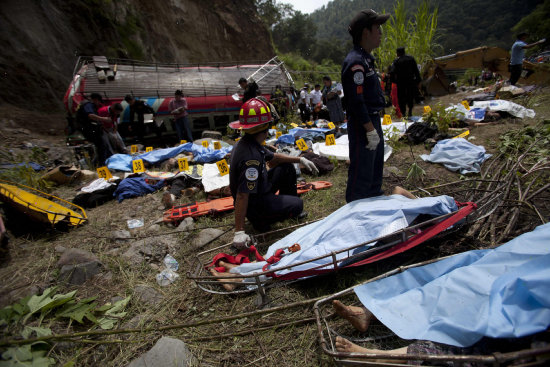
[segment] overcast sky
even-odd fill
[[[278,3],[284,3],[291,4],[295,9],[307,14],[311,13],[315,10],[327,4],[331,0],[279,0]]]

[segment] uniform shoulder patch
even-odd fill
[[[363,65],[359,64],[355,64],[357,65],[353,65],[351,68],[352,71],[357,71],[359,70],[363,72],[365,71]]]
[[[363,72],[359,71],[358,71],[354,73],[353,76],[354,83],[358,85],[362,85],[364,81],[364,76]]]
[[[261,163],[257,160],[249,160],[245,162],[245,165],[248,166],[253,166],[251,165],[259,166],[260,164]]]
[[[255,181],[258,179],[259,175],[258,169],[253,167],[251,167],[246,169],[245,174],[246,179],[250,181]]]

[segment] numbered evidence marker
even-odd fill
[[[131,148],[131,154],[134,154],[138,152],[138,146],[136,145],[131,145],[130,150]]]
[[[423,110],[424,114],[427,114],[431,112],[431,107],[429,106],[424,106]]]
[[[187,140],[180,140],[180,145],[187,143]]]
[[[392,124],[392,120],[390,115],[386,114],[385,114],[383,118],[383,123],[381,124],[386,125],[390,125]]]
[[[221,148],[221,143],[219,141],[215,141],[214,144],[214,149],[216,150],[220,150]]]
[[[132,161],[133,173],[140,173],[145,172],[145,170],[144,163],[142,159],[137,159],[139,160],[134,160]]]
[[[332,130],[336,128],[334,123],[333,122],[329,122],[327,126],[328,126],[328,128]]]
[[[302,151],[304,151],[308,150],[308,147],[304,139],[302,138],[297,140],[296,139],[296,144],[298,148]]]
[[[111,179],[113,177],[109,170],[106,166],[101,167],[97,168],[98,177],[107,180]]]
[[[281,131],[277,131],[275,137],[276,135],[277,140],[282,134],[282,132]]]
[[[326,140],[325,143],[327,146],[334,145],[335,145],[335,139],[334,134],[330,134],[326,136]]]
[[[227,175],[229,172],[229,167],[225,159],[223,159],[217,162],[216,163],[221,177],[222,176]]]
[[[176,161],[178,161],[178,167],[180,172],[182,172],[187,171],[189,167],[188,160],[187,158],[180,158]]]
[[[470,131],[468,130],[454,137],[453,136],[453,140],[455,138],[463,138],[469,135],[470,133]]]
[[[299,126],[295,123],[291,123],[290,125],[295,128]]]
[[[201,143],[203,147],[208,148],[209,146],[209,142],[205,140],[203,141],[201,142],[203,143]]]
[[[468,101],[464,100],[460,103],[468,110],[470,110],[470,107]]]
[[[146,152],[150,152],[153,151],[153,147],[147,147],[146,150]]]

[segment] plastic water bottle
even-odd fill
[[[167,254],[164,259],[163,261],[167,269],[171,270],[172,271],[177,271],[179,267],[179,264],[176,259],[169,254]]]

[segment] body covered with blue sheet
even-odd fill
[[[191,152],[193,155],[193,161],[197,163],[208,163],[218,161],[222,159],[232,150],[232,146],[228,147],[224,147],[218,150],[209,147],[207,148],[190,142],[171,148],[158,149],[135,156],[133,156],[126,154],[115,154],[107,159],[106,164],[109,169],[130,172],[132,171],[132,161],[135,160],[140,159],[151,164],[155,164],[171,158],[175,157],[179,154],[186,152]]]
[[[544,330],[550,325],[550,224],[545,224],[528,233],[522,235],[495,249],[469,251],[425,266],[410,269],[400,274],[356,287],[355,292],[363,305],[398,336],[405,339],[422,339],[460,347],[471,346],[483,337],[500,338],[522,337]]]
[[[458,209],[453,198],[446,196],[410,199],[400,195],[390,195],[357,200],[347,204],[322,220],[300,228],[270,246],[264,258],[268,258],[275,254],[276,250],[298,243],[302,247],[300,251],[284,256],[280,261],[270,266],[267,270],[271,270],[305,261],[366,242],[394,232],[408,226],[418,215],[423,214],[438,216],[453,212]],[[275,275],[282,275],[290,272],[307,270],[319,265],[332,264],[332,259],[328,257],[280,271]],[[249,274],[261,271],[266,262],[244,264],[232,269],[231,273]],[[337,255],[338,260],[346,258],[354,253],[343,252]],[[362,251],[377,244],[374,242],[355,251]]]
[[[487,154],[484,147],[475,145],[463,138],[440,140],[434,147],[429,155],[421,155],[420,157],[425,161],[442,164],[448,169],[452,171],[458,171],[462,174],[475,173],[479,173],[481,169],[481,164],[493,155]]]

